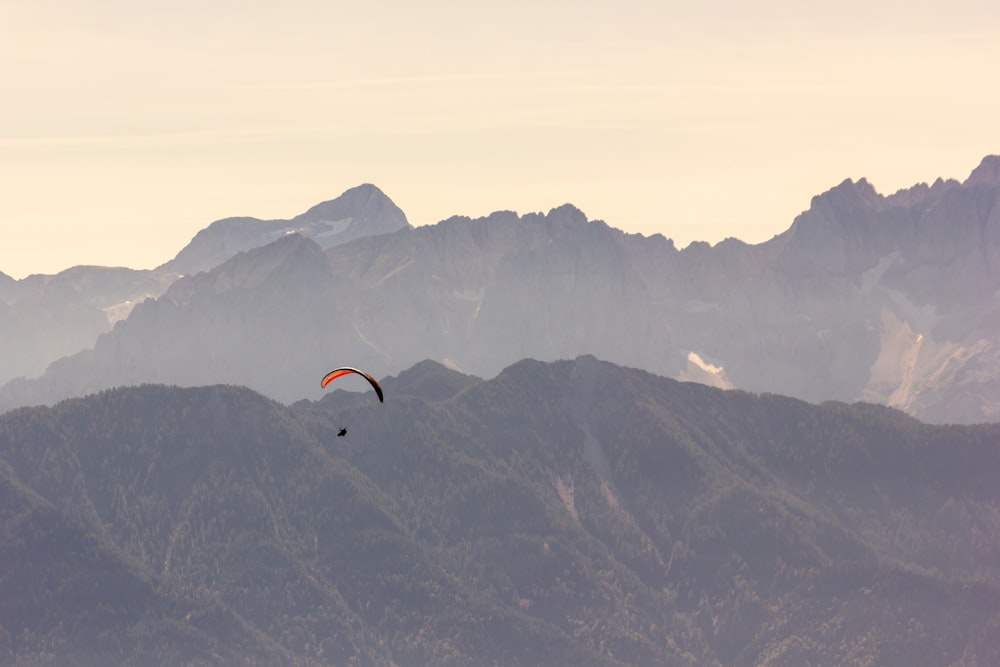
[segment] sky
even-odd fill
[[[498,209],[534,213],[572,202],[588,216],[629,232],[665,235],[682,248],[696,240],[716,243],[729,236],[758,244],[787,229],[812,198],[845,180],[865,178],[884,194],[942,177],[964,180],[986,155],[1000,153],[1000,38],[1000,4],[992,0],[845,0],[805,3],[800,0],[590,0],[421,0],[0,0],[0,271],[15,278],[86,264],[150,269],[170,259],[204,226],[228,216],[288,219],[361,183],[374,183],[400,207],[413,225],[432,224],[455,215],[484,216]]]

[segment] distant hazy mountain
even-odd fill
[[[160,273],[119,268],[78,266],[52,276],[33,275],[18,281],[3,276],[0,280],[0,343],[4,352],[0,357],[0,383],[18,377],[34,377],[42,374],[51,361],[92,347],[99,334],[109,330],[114,322],[126,316],[136,302],[161,294],[175,277]]]
[[[393,374],[425,357],[486,378],[522,357],[552,360],[587,354],[677,378],[810,399],[888,403],[930,422],[1000,420],[1000,159],[991,156],[964,183],[939,181],[882,197],[866,181],[848,181],[817,197],[787,232],[754,247],[732,239],[711,247],[700,242],[680,251],[667,238],[625,234],[566,205],[543,215],[499,212],[482,219],[453,218],[434,225],[363,238],[326,249],[304,235],[283,233],[277,241],[241,254],[207,272],[177,281],[160,299],[143,303],[90,351],[55,363],[38,381],[12,383],[0,390],[0,406],[46,403],[106,387],[152,381],[191,385],[221,382],[245,385],[285,402],[320,396],[317,380],[330,364],[360,364],[380,375]],[[209,235],[222,238],[229,223]]]
[[[260,220],[255,218],[237,217],[218,220],[197,234],[194,238],[176,257],[161,268],[180,274],[194,274],[218,265],[239,253],[268,244],[287,234],[296,233],[312,239],[325,248],[366,236],[387,233],[410,227],[405,214],[374,185],[366,184],[348,190],[336,199],[316,205],[304,213],[289,220]]]
[[[53,276],[33,275],[17,282],[0,272],[0,339],[4,352],[0,359],[0,384],[19,377],[31,378],[41,375],[50,363],[62,357],[92,348],[99,334],[109,331],[116,322],[128,316],[134,306],[145,299],[158,297],[181,275],[207,270],[243,251],[267,244],[288,233],[298,233],[314,239],[325,248],[368,235],[386,233],[410,226],[404,215],[376,186],[364,185],[348,190],[336,199],[319,204],[290,220],[263,221],[253,218],[232,218],[218,221],[199,233],[174,259],[152,271],[82,266],[72,268]]]
[[[186,389],[151,386],[118,389],[44,408],[21,409],[0,417],[0,654],[4,664],[582,665],[741,665],[870,664],[905,667],[1000,664],[1000,426],[930,427],[884,407],[832,403],[816,406],[783,397],[732,392],[666,379],[585,357],[560,363],[520,362],[486,382],[427,361],[385,381],[385,404],[368,394],[334,391],[322,400],[285,407],[242,388],[219,386]]]

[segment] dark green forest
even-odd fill
[[[584,358],[553,363],[522,361],[486,381],[426,361],[384,382],[385,404],[368,394],[335,390],[319,401],[282,405],[241,387],[124,387],[46,407],[22,408],[0,416],[0,665],[546,665],[975,666],[1000,665],[1000,425],[932,426],[875,405],[811,404],[780,396],[716,390]]]

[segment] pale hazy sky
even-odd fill
[[[419,226],[457,214],[479,217],[496,210],[545,211],[568,202],[624,231],[666,235],[682,247],[694,240],[716,242],[731,235],[756,244],[786,229],[813,197],[847,178],[866,178],[883,194],[939,177],[964,179],[986,154],[1000,154],[1000,2],[985,0],[803,2],[799,0],[556,0],[364,0],[0,0],[0,271],[17,278],[83,264],[151,268],[173,257],[199,229],[222,217],[289,218],[360,183],[375,183]]]

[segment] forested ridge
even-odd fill
[[[383,665],[1000,665],[1000,425],[929,426],[885,407],[832,403],[813,405],[780,396],[719,390],[583,358],[551,363],[524,361],[485,381],[427,361],[383,382],[386,397],[335,390],[319,401],[282,405],[242,387],[123,387],[45,407],[18,409],[0,417],[0,663],[18,665],[196,664]]]

